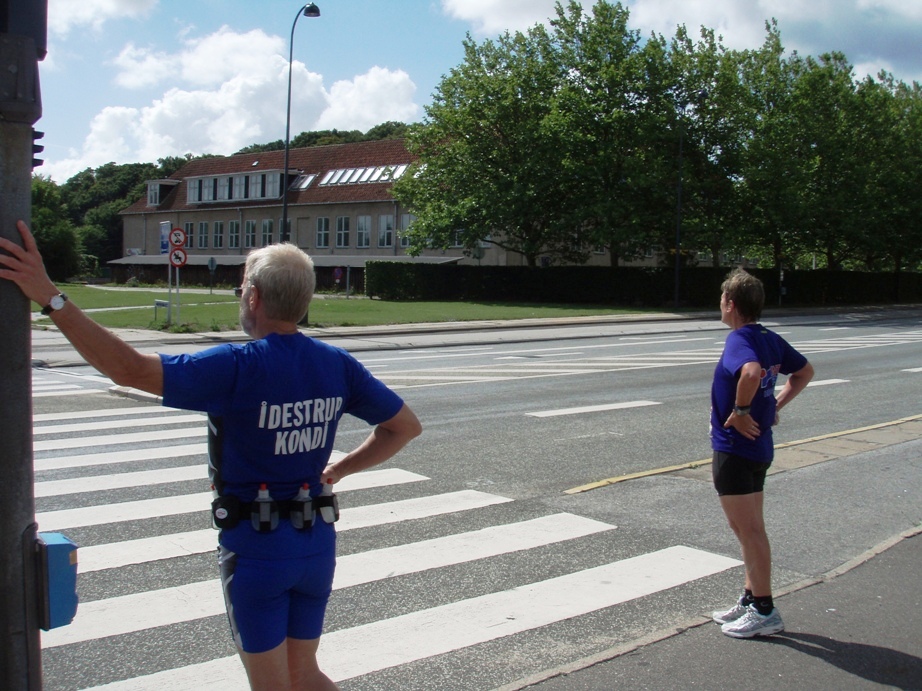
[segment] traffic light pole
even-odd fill
[[[36,526],[32,451],[31,348],[30,303],[16,285],[0,279],[0,323],[5,326],[0,342],[0,477],[0,585],[0,688],[11,691],[41,689],[41,662],[35,566]],[[0,236],[22,243],[15,225],[18,219],[31,220],[31,185],[33,158],[33,125],[41,115],[37,47],[32,37],[0,31]],[[4,1],[0,9],[12,11]]]

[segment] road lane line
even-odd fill
[[[529,416],[541,418],[597,412],[659,405],[662,403],[650,401],[633,401],[627,402],[578,407],[562,409],[525,413]]]

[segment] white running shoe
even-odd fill
[[[776,634],[784,631],[784,625],[777,608],[773,608],[772,612],[767,615],[760,614],[754,605],[750,605],[742,616],[735,620],[722,625],[721,629],[724,634],[736,638],[751,638],[756,636]]]
[[[743,603],[743,598],[742,598],[729,609],[724,611],[714,611],[712,614],[712,620],[721,625],[735,621],[745,615],[748,610],[748,605]]]

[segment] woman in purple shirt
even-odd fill
[[[802,391],[813,377],[813,368],[806,359],[781,337],[758,323],[764,303],[764,290],[761,281],[742,269],[735,269],[721,285],[721,321],[732,329],[715,371],[711,397],[711,437],[714,454],[712,467],[714,481],[724,513],[740,544],[745,568],[745,592],[730,610],[713,613],[713,618],[728,636],[744,638],[781,632],[785,628],[771,595],[771,552],[763,515],[763,489],[766,475],[773,458],[772,426],[778,422],[778,411]],[[779,373],[789,376],[776,398],[775,388]]]

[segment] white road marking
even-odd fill
[[[541,418],[597,412],[660,405],[660,402],[646,401],[633,401],[627,402],[578,407],[526,413],[526,415]]]
[[[682,546],[676,546],[655,552],[523,586],[326,634],[321,639],[319,658],[321,667],[335,682],[450,652],[537,628],[613,606],[690,582],[741,565],[738,560]],[[168,687],[174,691],[245,688],[245,675],[238,659],[233,656],[95,687],[112,691],[152,691]]]

